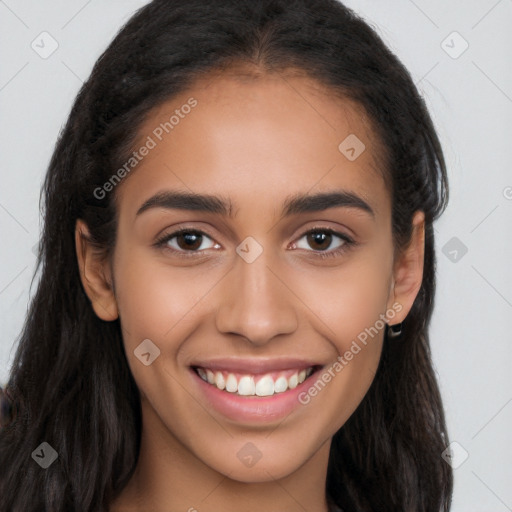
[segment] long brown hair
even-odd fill
[[[0,511],[22,512],[104,511],[126,484],[135,468],[140,443],[141,417],[139,394],[125,357],[119,321],[104,322],[95,315],[80,282],[74,243],[76,219],[84,219],[96,244],[109,250],[115,245],[116,225],[115,192],[100,199],[94,193],[126,159],[141,123],[150,110],[190,86],[200,73],[248,61],[269,72],[293,68],[302,69],[321,83],[358,102],[367,112],[386,151],[384,172],[392,195],[393,240],[398,251],[410,240],[413,212],[425,211],[425,251],[423,283],[405,323],[400,342],[385,338],[381,361],[374,382],[358,408],[332,440],[325,495],[346,512],[397,511],[430,512],[449,509],[452,489],[452,471],[440,456],[448,443],[442,404],[431,362],[428,331],[434,302],[435,282],[434,221],[446,207],[448,192],[446,172],[441,146],[425,105],[406,69],[362,19],[335,0],[156,0],[141,8],[126,24],[100,58],[79,93],[53,153],[43,188],[45,215],[38,266],[40,278],[21,336],[5,393],[0,433]],[[58,452],[58,460],[43,471],[30,456],[43,441],[49,443]]]

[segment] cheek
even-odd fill
[[[353,256],[337,268],[308,270],[307,276],[295,281],[298,296],[307,298],[306,303],[324,325],[322,331],[326,337],[332,340],[340,353],[348,349],[352,341],[362,333],[361,339],[369,328],[373,334],[376,326],[380,338],[384,327],[381,315],[385,314],[390,287],[391,273],[391,258],[383,251],[376,251],[372,249]]]
[[[147,249],[131,248],[129,252],[123,251],[121,246],[115,259],[116,298],[127,348],[132,348],[146,338],[162,341],[172,339],[171,331],[194,309],[208,290],[214,282],[202,271],[196,270],[200,267],[174,267],[165,263],[162,259],[149,255]]]
[[[326,423],[332,427],[332,434],[343,425],[360,403],[368,390],[374,378],[378,367],[382,349],[385,324],[381,315],[385,315],[391,276],[391,256],[384,251],[377,251],[373,249],[360,253],[344,265],[328,272],[324,269],[308,275],[307,279],[302,279],[298,296],[311,298],[308,303],[313,311],[309,316],[316,328],[334,347],[339,355],[323,372],[302,398],[305,403],[316,404],[317,400],[330,405],[325,407]],[[312,417],[309,428],[315,429],[315,421]]]

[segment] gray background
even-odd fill
[[[512,434],[511,337],[512,303],[512,221],[511,124],[512,114],[512,0],[433,1],[419,0],[351,0],[346,3],[369,21],[411,72],[430,109],[444,147],[449,169],[451,197],[448,209],[436,226],[436,243],[438,254],[438,289],[431,331],[433,355],[445,404],[451,441],[456,441],[453,462],[455,473],[454,512],[498,512],[512,510],[512,466],[510,462]],[[65,121],[76,93],[97,59],[122,24],[146,1],[94,0],[9,0],[0,2],[0,141],[1,147],[0,190],[0,383],[5,384],[31,292],[30,286],[35,263],[34,247],[39,239],[39,190],[58,133]],[[38,53],[51,50],[52,38],[59,44],[55,52],[44,59]],[[39,36],[44,30],[52,36]]]

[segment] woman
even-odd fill
[[[369,26],[341,4],[332,0],[182,2],[155,0],[137,12],[108,47],[79,93],[53,155],[44,186],[46,215],[40,253],[41,279],[25,325],[5,393],[8,401],[0,432],[0,511],[256,510],[449,511],[453,474],[440,455],[448,444],[442,405],[430,358],[428,330],[435,292],[434,221],[446,207],[448,192],[443,153],[430,118],[408,72]]]

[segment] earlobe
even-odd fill
[[[394,265],[392,285],[392,290],[390,296],[390,303],[387,307],[392,307],[392,304],[397,303],[401,305],[401,311],[395,315],[392,323],[395,324],[402,322],[407,316],[421,287],[423,276],[424,260],[425,238],[425,233],[424,212],[418,211],[414,213],[413,222],[413,230],[410,243],[406,249],[404,249]]]
[[[112,321],[118,319],[118,312],[116,300],[114,293],[110,271],[107,260],[101,252],[101,250],[92,243],[87,226],[82,220],[78,219],[75,228],[75,242],[77,258],[81,281],[85,291],[97,316],[103,320],[108,321]]]

